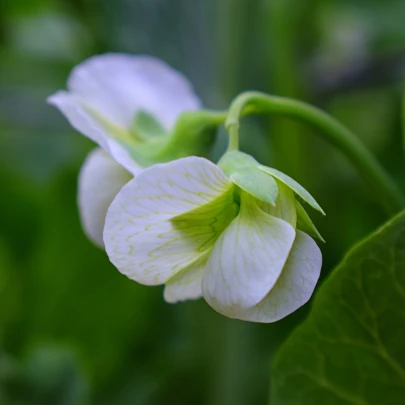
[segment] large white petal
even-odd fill
[[[164,297],[167,302],[172,303],[187,300],[200,298],[202,295],[202,280],[208,255],[203,255],[201,258],[188,267],[176,274],[166,282],[164,292]]]
[[[251,197],[242,192],[241,211],[219,238],[216,242],[207,263],[203,281],[203,294],[208,303],[217,311],[227,316],[234,317],[240,312],[241,308],[248,308],[260,302],[275,284],[284,266],[295,238],[295,230],[291,225],[284,221],[267,214],[258,207]]]
[[[78,202],[82,225],[87,236],[98,246],[103,247],[103,231],[107,209],[120,189],[133,177],[133,176],[101,149],[96,149],[89,154],[80,171],[78,188]]]
[[[274,287],[264,299],[257,305],[236,315],[236,318],[248,321],[265,323],[274,322],[290,314],[306,303],[310,298],[313,292],[319,277],[322,264],[322,256],[320,250],[317,245],[311,237],[301,231],[297,231],[297,236],[288,259],[281,275]]]
[[[205,159],[196,157],[189,157],[163,164],[158,164],[146,169],[120,191],[108,210],[104,234],[104,240],[107,253],[111,261],[119,270],[130,278],[147,285],[155,285],[164,283],[171,277],[200,258],[216,239],[219,230],[214,230],[213,224],[222,211],[226,214],[233,209],[233,184],[226,176],[219,167]],[[199,221],[198,211],[190,221],[177,220],[181,215],[208,205],[212,211],[211,223],[204,221],[211,212],[203,212],[203,222]]]
[[[73,93],[81,96],[91,108],[95,110],[111,122],[125,128],[129,127],[137,111],[142,110],[151,114],[162,124],[165,129],[170,130],[179,115],[186,110],[194,110],[200,108],[200,102],[186,77],[159,59],[148,56],[139,56],[109,53],[109,54],[98,55],[88,59],[73,69],[68,81],[68,89]]]
[[[119,138],[121,132],[124,137],[128,136],[123,128],[115,127],[111,123],[103,122],[90,112],[83,100],[80,96],[63,91],[59,91],[47,99],[49,103],[56,106],[67,118],[72,126],[77,130],[88,137],[100,146],[117,162],[123,166],[134,175],[140,171],[140,166],[134,160],[124,146],[121,145],[115,138]]]

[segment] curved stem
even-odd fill
[[[236,126],[232,126],[228,129],[229,131],[229,140],[228,151],[234,151],[239,149],[239,140],[238,127]]]
[[[240,117],[252,112],[256,114],[271,113],[296,119],[315,127],[320,130],[324,138],[343,152],[350,160],[373,189],[381,203],[389,214],[394,214],[405,207],[405,201],[404,196],[388,174],[374,157],[351,131],[334,118],[319,109],[302,102],[281,97],[273,96],[258,92],[247,92],[240,95],[232,102],[225,125],[233,138],[237,138]],[[233,143],[238,142],[233,139]]]

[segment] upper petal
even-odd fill
[[[101,149],[94,149],[88,156],[79,174],[78,195],[78,201],[79,209],[82,225],[88,237],[98,246],[103,247],[103,231],[107,209],[120,189],[132,178],[131,174],[118,164],[107,154]]]
[[[313,292],[319,277],[322,264],[322,256],[319,248],[312,238],[303,232],[297,230],[297,236],[288,259],[280,277],[274,287],[264,299],[257,305],[244,311],[240,311],[237,315],[236,318],[248,321],[265,323],[274,322],[285,317],[296,310],[307,302],[311,296]]]
[[[117,162],[123,166],[134,175],[138,173],[141,169],[124,146],[120,142],[113,138],[120,138],[115,134],[124,131],[122,128],[116,127],[109,123],[103,122],[91,113],[80,96],[63,91],[60,91],[49,97],[48,102],[57,107],[67,118],[72,126],[80,132],[90,138],[100,146]]]
[[[241,211],[219,238],[216,242],[207,263],[203,281],[203,294],[208,303],[218,312],[231,317],[235,317],[241,309],[250,307],[261,301],[275,284],[284,266],[295,238],[295,230],[291,225],[284,221],[267,214],[258,207],[255,201],[250,201],[251,197],[242,192]]]
[[[189,157],[163,164],[158,164],[146,169],[120,191],[108,210],[104,234],[106,250],[112,263],[123,273],[140,283],[152,285],[164,283],[175,274],[200,258],[210,246],[217,236],[218,230],[213,227],[211,222],[200,221],[200,214],[195,210],[202,206],[208,209],[202,213],[203,219],[209,217],[211,211],[213,220],[222,212],[227,213],[233,206],[233,185],[219,167],[205,159],[196,157]],[[190,220],[181,219],[181,215],[190,212]]]
[[[186,77],[159,59],[148,56],[138,56],[115,53],[110,53],[91,57],[73,69],[68,81],[68,89],[73,93],[81,96],[91,108],[95,110],[113,123],[126,128],[130,126],[137,111],[143,110],[151,114],[162,124],[165,129],[170,130],[179,115],[186,110],[194,110],[200,108],[200,102]]]

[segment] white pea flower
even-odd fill
[[[307,302],[313,292],[319,276],[322,262],[321,252],[312,238],[298,227],[315,236],[319,235],[303,208],[295,199],[294,192],[316,209],[323,211],[308,192],[292,179],[274,169],[262,166],[251,157],[240,152],[230,152],[216,165],[205,159],[193,156],[148,168],[122,188],[108,210],[104,232],[105,247],[111,261],[122,273],[141,284],[150,285],[165,284],[164,297],[169,302],[203,297],[215,310],[228,317],[257,322],[274,322],[286,316]]]
[[[48,102],[58,108],[67,118],[73,127],[99,145],[86,159],[79,176],[78,204],[83,228],[90,239],[99,246],[103,246],[102,235],[106,213],[109,205],[122,186],[152,162],[142,159],[142,148],[146,137],[157,137],[169,133],[181,112],[200,109],[200,103],[187,79],[162,61],[148,56],[136,56],[112,53],[92,57],[74,68],[69,77],[67,85],[68,91],[59,91],[49,97]]]

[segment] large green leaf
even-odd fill
[[[316,296],[310,315],[290,337],[280,349],[273,364],[271,398],[271,405],[325,405],[355,404],[364,405],[405,405],[405,213],[402,213],[353,249],[323,285]]]

